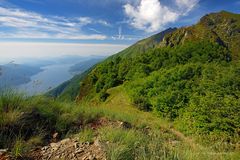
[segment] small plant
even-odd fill
[[[26,148],[26,146],[24,140],[20,137],[21,138],[17,138],[17,140],[16,140],[14,145],[11,151],[13,157],[17,158],[18,157],[22,157]]]
[[[25,98],[26,97],[22,96],[24,95],[11,90],[6,90],[0,93],[0,110],[4,112],[9,112],[11,110],[15,110],[20,108]]]
[[[86,142],[93,143],[94,141],[94,133],[92,129],[84,129],[83,131],[79,133],[79,141],[82,142]]]
[[[41,135],[37,135],[39,136],[34,136],[30,138],[27,142],[27,144],[31,147],[39,146],[43,144],[43,136]]]

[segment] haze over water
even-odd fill
[[[51,65],[43,67],[42,66],[43,71],[31,77],[31,82],[27,83],[28,84],[23,84],[18,87],[19,91],[23,91],[25,93],[29,95],[34,95],[44,93],[56,87],[65,81],[66,81],[73,77],[73,73],[72,75],[69,71],[70,66],[72,66],[72,64],[58,64],[56,65]]]

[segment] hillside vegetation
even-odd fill
[[[175,126],[183,131],[187,134],[206,135],[212,137],[213,141],[217,142],[220,140],[236,144],[239,140],[240,116],[240,107],[239,102],[240,92],[240,74],[239,51],[238,47],[240,42],[240,15],[230,13],[224,11],[207,15],[201,19],[199,23],[191,27],[181,28],[167,34],[159,44],[155,48],[149,47],[148,51],[131,50],[127,49],[109,58],[91,71],[81,83],[78,101],[96,99],[97,96],[100,102],[108,99],[108,89],[121,85],[125,87],[132,103],[138,108],[142,110],[155,112],[160,116],[174,122]],[[138,45],[145,44],[139,41]]]
[[[80,143],[90,143],[91,146],[97,140],[101,145],[108,159],[126,160],[143,159],[201,159],[205,160],[220,159],[239,159],[239,152],[233,148],[229,150],[228,145],[222,142],[211,147],[201,145],[194,141],[191,137],[187,137],[173,128],[170,123],[162,119],[151,113],[138,110],[131,103],[123,87],[119,87],[108,90],[109,97],[106,102],[98,104],[89,102],[80,104],[70,103],[65,103],[43,97],[35,97],[27,98],[16,93],[10,92],[0,95],[0,115],[1,119],[0,124],[0,148],[9,148],[9,154],[12,159],[31,159],[35,157],[34,153],[38,148],[52,142],[50,145],[54,147],[56,141],[66,138],[72,138],[76,137]],[[59,136],[53,138],[54,133],[58,133]],[[52,155],[44,155],[48,157]]]

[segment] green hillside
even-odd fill
[[[109,95],[107,90],[120,85],[124,86],[134,105],[141,110],[156,112],[161,117],[166,118],[173,122],[179,128],[187,134],[204,134],[214,136],[216,139],[221,138],[232,143],[236,143],[236,137],[239,138],[240,116],[239,100],[240,92],[240,83],[239,70],[240,66],[238,49],[240,40],[240,25],[240,15],[223,11],[218,13],[213,13],[205,16],[195,25],[188,27],[178,29],[165,35],[163,39],[157,45],[153,37],[137,43],[137,49],[135,45],[111,57],[97,66],[85,77],[81,83],[78,100],[93,100],[106,101]],[[154,46],[144,50],[139,50],[139,48],[143,48],[149,44],[152,39]]]
[[[164,36],[175,31],[178,28],[169,28],[157,34],[145,39],[141,40],[135,44],[120,52],[116,55],[120,55],[122,57],[136,56],[136,55],[145,53],[148,50],[152,48],[154,48],[163,40]]]

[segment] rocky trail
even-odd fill
[[[70,136],[72,137],[70,138],[66,138],[59,141],[55,143],[50,143],[46,146],[41,146],[37,147],[24,155],[20,158],[17,158],[19,160],[106,160],[106,154],[97,134],[97,129],[98,129],[105,126],[112,126],[124,128],[131,128],[130,124],[126,122],[116,121],[109,121],[109,120],[105,118],[101,118],[96,121],[87,125],[87,128],[90,128],[96,132],[93,142],[80,142],[78,135],[78,134]],[[12,157],[11,158],[11,154],[7,149],[3,149],[1,150],[0,151],[0,160],[9,160],[16,159]],[[55,136],[55,133],[52,138],[56,140],[57,132]]]
[[[51,143],[47,146],[37,148],[33,150],[27,155],[21,158],[18,159],[22,160],[105,160],[106,156],[98,140],[95,140],[94,143],[85,142],[83,143],[79,143],[78,139],[74,138],[66,138],[68,139],[63,139],[62,141],[55,143]],[[13,159],[8,155],[6,150],[0,150],[0,160],[9,160]]]
[[[29,154],[29,159],[50,160],[57,160],[61,159],[66,160],[105,160],[106,158],[105,154],[98,140],[96,140],[92,143],[87,142],[81,143],[79,143],[78,139],[74,138],[68,138],[56,143],[52,143],[49,145],[35,150]]]

